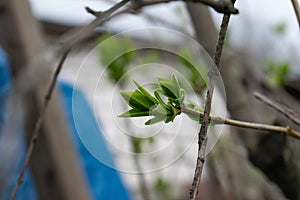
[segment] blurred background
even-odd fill
[[[179,2],[174,2],[145,8],[134,13],[117,16],[98,28],[87,38],[71,50],[64,64],[42,128],[41,135],[36,145],[31,163],[15,199],[94,199],[173,200],[188,199],[196,162],[197,150],[197,136],[200,126],[185,116],[179,116],[170,124],[159,123],[149,126],[143,125],[148,118],[133,118],[127,119],[116,117],[128,109],[120,94],[119,90],[135,90],[133,79],[152,92],[158,77],[170,78],[173,73],[177,76],[189,99],[203,106],[206,92],[207,69],[211,64],[222,15],[202,5]],[[96,18],[85,11],[85,6],[101,12],[114,5],[118,1],[110,0],[34,0],[19,2],[12,0],[10,4],[1,2],[0,61],[1,66],[0,93],[1,105],[0,138],[0,200],[8,199],[16,182],[36,119],[42,107],[44,91],[60,58],[53,57],[62,36],[71,29],[85,25]],[[270,1],[247,0],[235,2],[240,13],[231,17],[221,64],[221,76],[217,81],[217,86],[213,101],[212,114],[241,120],[286,126],[300,130],[299,126],[254,98],[253,92],[260,92],[286,105],[299,114],[300,80],[300,49],[299,26],[291,2],[276,0]],[[250,199],[300,199],[300,170],[299,141],[276,134],[224,126],[212,126],[209,131],[206,163],[199,191],[199,199]]]

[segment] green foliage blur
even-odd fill
[[[130,66],[134,57],[135,57],[135,50],[134,52],[135,47],[133,41],[128,37],[112,37],[112,35],[108,34],[106,34],[98,39],[97,43],[98,42],[101,53],[100,60],[103,65],[107,67],[107,72],[109,76],[109,78],[115,82],[118,82],[120,79],[126,72]]]
[[[286,83],[287,77],[290,71],[290,64],[287,62],[283,62],[275,63],[274,61],[270,61],[267,63],[266,70],[266,79],[269,85],[273,87],[279,86],[283,86]]]

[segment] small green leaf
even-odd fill
[[[185,107],[198,111],[202,113],[204,112],[204,108],[203,110],[198,104],[193,101],[189,99],[188,100],[189,103],[188,104],[184,104]]]
[[[135,81],[134,82],[135,84],[138,88],[144,95],[148,97],[148,99],[152,101],[154,104],[158,104],[158,101],[154,98],[156,97],[154,97],[145,89]]]
[[[149,111],[141,111],[133,109],[130,110],[120,115],[117,116],[121,117],[138,117],[149,116]]]
[[[191,119],[200,123],[200,125],[203,121],[203,119],[200,115],[198,116],[191,114],[186,113],[187,116]]]
[[[177,87],[177,84],[172,81],[168,79],[160,78],[158,78],[158,81],[163,93],[166,97],[175,99],[179,98],[179,92],[180,88]]]
[[[160,92],[168,98],[169,102],[175,104],[175,106],[179,106],[183,103],[185,95],[184,96],[184,91],[180,86],[179,82],[175,75],[173,73],[172,78],[173,79],[158,78],[159,85],[161,89]]]
[[[151,125],[165,120],[165,116],[161,115],[162,116],[155,117],[145,122],[145,125]]]
[[[162,93],[162,90],[160,89],[155,89],[154,92],[154,94],[156,98],[162,107],[163,106],[165,108],[169,107],[168,106],[163,100],[161,97],[159,93]]]
[[[149,98],[143,95],[140,91],[136,90],[134,92],[121,90],[120,92],[125,101],[127,102],[130,107],[131,105],[131,107],[141,111],[146,111],[148,110],[155,105]]]

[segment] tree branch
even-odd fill
[[[299,5],[297,0],[291,0],[293,6],[297,19],[299,27],[300,29],[300,10]]]
[[[230,119],[225,118],[217,116],[209,116],[209,122],[216,125],[220,124],[224,124],[238,127],[245,128],[260,130],[265,131],[275,132],[290,136],[300,140],[300,132],[294,130],[288,126],[284,127],[285,126],[276,126],[264,124],[248,122]],[[190,109],[184,106],[181,107],[181,112],[187,114],[193,115],[200,118],[204,118],[204,114],[195,110]]]
[[[13,191],[11,195],[10,200],[13,200],[15,197],[19,188],[23,182],[24,176],[27,169],[29,165],[36,142],[39,136],[45,114],[46,114],[47,107],[51,98],[53,91],[54,90],[56,81],[60,71],[61,71],[63,65],[69,52],[68,50],[61,58],[53,76],[48,87],[44,98],[44,102],[42,106],[37,120],[35,124],[34,128],[28,149],[25,156],[25,160],[20,173],[18,177],[17,182],[13,189]]]
[[[186,2],[201,3],[208,6],[212,8],[216,11],[220,13],[227,14],[237,14],[239,13],[238,9],[234,8],[233,3],[232,5],[231,1],[221,0],[217,1],[209,0],[152,0],[150,1],[141,1],[137,4],[131,4],[127,7],[126,12],[128,12],[128,10],[133,11],[135,11],[147,6],[150,6],[164,3],[177,2],[182,2],[180,1]],[[97,17],[101,12],[102,11],[96,11],[88,7],[86,7],[87,12]]]
[[[206,97],[205,106],[203,117],[203,120],[198,137],[198,153],[196,166],[192,185],[190,189],[190,199],[195,200],[198,193],[199,183],[200,185],[201,176],[205,160],[205,153],[207,141],[207,134],[209,122],[211,107],[212,100],[214,89],[214,85],[215,85],[214,81],[217,76],[219,76],[219,72],[218,69],[219,65],[225,38],[230,18],[230,14],[225,14],[222,21],[219,36],[214,55],[213,60],[216,66],[212,66],[208,73],[208,89]]]

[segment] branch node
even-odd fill
[[[85,7],[85,10],[89,13],[95,16],[96,17],[97,17],[103,12],[99,11],[96,11],[92,9],[89,7]]]

